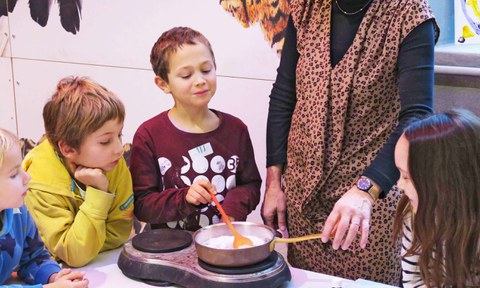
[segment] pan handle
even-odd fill
[[[275,243],[292,243],[304,241],[314,239],[318,239],[322,237],[322,234],[320,233],[316,234],[312,234],[299,237],[289,238],[281,238],[275,237],[273,241],[270,242],[270,251],[273,251],[275,247]]]

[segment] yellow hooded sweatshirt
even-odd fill
[[[75,267],[84,266],[98,255],[101,251],[117,248],[128,240],[132,228],[133,218],[133,192],[131,176],[123,156],[113,171],[106,174],[109,184],[109,193],[87,186],[85,199],[82,199],[78,190],[66,168],[57,156],[48,140],[45,140],[27,154],[23,162],[23,169],[31,175],[31,179],[25,202],[37,225],[38,229],[47,248],[56,259],[60,259],[70,266]]]

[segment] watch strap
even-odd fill
[[[380,192],[373,184],[368,191],[366,191],[373,199],[375,201],[379,198]]]

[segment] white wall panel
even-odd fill
[[[12,39],[12,52],[14,57],[69,62],[141,68],[150,69],[149,56],[152,45],[162,32],[175,26],[189,26],[200,31],[211,41],[217,60],[219,75],[265,79],[274,79],[279,60],[274,50],[265,39],[258,24],[247,29],[220,6],[219,1],[177,0],[145,0],[139,1],[119,0],[83,1],[82,16],[80,23],[80,31],[75,35],[65,31],[61,26],[58,9],[58,3],[53,1],[47,25],[43,28],[31,19],[28,0],[19,0],[15,9],[9,16],[12,34],[16,36]]]
[[[14,133],[18,132],[16,131],[16,122],[15,107],[13,87],[13,80],[11,68],[11,62],[9,58],[0,57],[0,117],[0,127],[7,129]]]
[[[11,38],[10,37],[10,33],[8,17],[4,16],[0,16],[0,57],[9,57],[11,56],[10,45]]]
[[[153,72],[146,70],[118,68],[50,62],[14,59],[14,67],[16,78],[15,89],[17,97],[19,134],[23,137],[27,137],[37,140],[44,132],[42,113],[43,107],[46,101],[55,91],[57,82],[62,78],[69,75],[88,76],[106,87],[120,97],[126,106],[127,113],[124,131],[124,142],[131,142],[136,128],[146,119],[154,116],[161,110],[167,109],[173,103],[170,97],[161,93],[153,81]]]

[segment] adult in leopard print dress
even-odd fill
[[[267,186],[261,213],[266,224],[283,229],[287,222],[290,236],[299,236],[323,231],[323,239],[290,244],[288,251],[288,260],[293,266],[351,279],[363,278],[395,285],[400,284],[399,244],[392,241],[391,230],[395,210],[400,194],[395,185],[399,174],[394,164],[393,155],[395,144],[406,124],[412,119],[432,113],[433,85],[433,50],[438,31],[427,0],[292,0],[291,12],[277,78],[271,91],[267,131]],[[359,178],[366,178],[368,183],[357,183]]]

